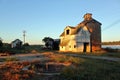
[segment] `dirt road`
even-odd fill
[[[19,54],[8,56],[0,56],[0,59],[7,58],[16,58],[20,61],[17,62],[22,62],[27,61],[31,62],[32,61],[42,61],[40,60],[44,61],[42,60],[48,60],[47,56],[46,58],[42,53],[36,53],[34,54],[30,53],[28,54]],[[70,56],[77,57],[86,58],[99,59],[110,61],[120,61],[120,58],[107,57],[101,56],[92,56],[86,55],[72,54],[66,54],[65,52],[65,55]],[[0,64],[3,64],[5,62],[0,62]],[[49,52],[52,53],[53,53],[54,56],[54,52]]]
[[[49,58],[43,56],[43,54],[40,54],[40,53],[35,53],[35,54],[29,53],[29,54],[16,54],[16,55],[11,55],[11,56],[0,56],[0,59],[4,59],[4,58],[15,58],[18,59],[19,61],[15,61],[15,62],[24,62],[25,61],[31,62],[31,61],[41,61],[42,60],[43,61],[43,60],[47,60]],[[0,62],[0,64],[3,64],[4,62]],[[14,62],[14,61],[13,61]]]

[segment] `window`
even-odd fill
[[[68,36],[70,32],[69,28],[67,31],[66,29],[66,33]]]
[[[74,48],[76,48],[76,45],[74,45]]]

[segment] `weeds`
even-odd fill
[[[6,62],[11,61],[18,61],[20,60],[14,57],[9,57],[5,59]]]
[[[79,66],[73,67],[68,67],[64,68],[61,72],[61,80],[63,79],[68,80],[120,80],[120,73],[119,73],[120,71],[119,66],[120,68],[120,63],[118,62],[112,62],[101,60],[85,59],[85,63],[84,61],[83,63],[78,65]]]
[[[53,54],[55,55],[51,55],[49,56],[52,61],[59,62],[69,62],[75,64],[79,64],[85,61],[84,60],[84,59],[76,57],[68,56],[66,56],[62,54]]]

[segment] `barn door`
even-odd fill
[[[88,47],[89,43],[84,43],[83,52],[87,52]]]

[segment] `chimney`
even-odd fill
[[[91,20],[92,18],[92,14],[91,13],[87,13],[83,16],[84,20]]]

